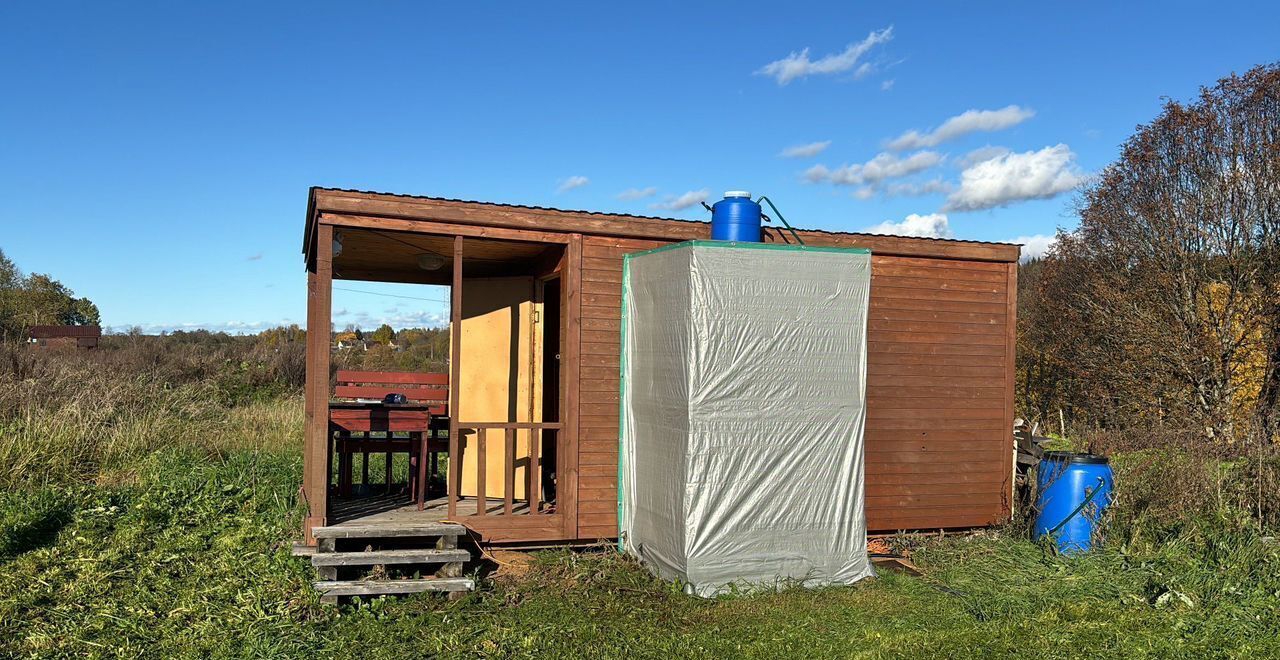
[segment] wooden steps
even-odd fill
[[[335,566],[365,566],[399,564],[423,564],[465,562],[471,560],[471,555],[468,551],[459,549],[397,549],[372,551],[316,553],[310,557],[314,567]]]
[[[464,565],[473,559],[471,551],[459,547],[459,540],[468,533],[464,527],[455,523],[419,521],[356,521],[312,528],[317,544],[309,557],[319,579],[312,584],[326,602],[335,602],[344,597],[370,597],[431,592],[448,593],[452,598],[474,589],[473,579],[462,577]]]
[[[457,578],[439,578],[384,580],[322,581],[315,582],[314,586],[325,597],[395,595],[428,592],[464,593],[474,589],[474,582],[469,578],[459,577]]]
[[[347,524],[313,528],[312,534],[317,539],[379,538],[431,536],[456,538],[465,534],[466,530],[463,526],[453,523],[428,522],[418,523],[389,522],[385,523]]]

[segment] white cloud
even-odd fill
[[[885,43],[892,39],[892,26],[880,30],[871,32],[864,40],[850,45],[840,53],[827,55],[816,60],[809,60],[809,49],[790,53],[787,57],[768,63],[754,74],[773,77],[779,85],[785,85],[794,80],[812,75],[828,75],[840,73],[854,69],[860,58],[877,45]]]
[[[987,145],[973,150],[969,152],[959,160],[957,164],[963,169],[984,161],[1009,154],[1011,150],[1004,147]]]
[[[1005,129],[1016,125],[1034,116],[1034,111],[1013,104],[998,110],[980,110],[972,109],[946,120],[942,125],[931,131],[923,133],[915,130],[911,130],[888,142],[887,146],[896,151],[933,147],[945,142],[975,132],[991,132]]]
[[[881,195],[886,198],[899,197],[916,197],[934,194],[945,194],[954,190],[954,185],[939,178],[923,181],[896,182],[887,184],[879,183],[861,186],[852,193],[853,197],[862,200],[871,199],[877,195]]]
[[[1009,243],[1021,244],[1022,246],[1020,261],[1024,262],[1034,259],[1044,257],[1050,248],[1056,242],[1056,236],[1050,235],[1036,234],[1038,235],[1021,236],[1005,241]]]
[[[701,189],[703,190],[690,191],[676,197],[669,197],[665,200],[651,205],[651,208],[673,211],[680,211],[694,206],[706,200],[710,194],[708,189]]]
[[[1008,154],[976,163],[962,171],[959,189],[949,196],[943,211],[974,211],[1004,206],[1014,202],[1036,199],[1047,199],[1077,187],[1085,178],[1075,165],[1075,155],[1066,144],[1059,144],[1036,151]]]
[[[887,196],[922,196],[932,194],[943,194],[951,192],[954,188],[952,183],[937,178],[921,182],[904,182],[889,184],[884,191]]]
[[[632,188],[625,190],[617,195],[619,200],[629,201],[641,199],[653,196],[657,193],[657,188],[652,186],[643,188]]]
[[[954,236],[949,226],[948,217],[944,214],[937,213],[924,215],[916,214],[910,214],[903,220],[899,222],[886,221],[863,230],[866,233],[918,237],[949,238]]]
[[[557,193],[563,193],[567,191],[587,185],[590,181],[588,177],[575,175],[562,180],[557,189]]]
[[[808,182],[817,183],[824,181],[829,177],[830,171],[827,167],[821,164],[815,164],[806,170],[803,176]]]
[[[883,81],[880,86],[882,91],[888,91],[892,89],[895,83],[895,79],[889,79]]]
[[[887,152],[882,152],[865,163],[848,165],[833,170],[821,165],[816,165],[806,170],[804,177],[811,182],[827,181],[840,185],[874,185],[886,180],[908,176],[931,168],[942,162],[944,158],[940,153],[929,151],[921,151],[902,158]]]
[[[778,155],[784,158],[807,158],[815,156],[823,152],[831,145],[832,141],[829,140],[791,146],[784,149]]]

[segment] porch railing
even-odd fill
[[[525,498],[528,505],[526,515],[548,515],[551,509],[543,510],[540,491],[544,468],[541,464],[540,451],[544,432],[555,431],[557,440],[563,424],[556,422],[459,422],[449,435],[449,456],[448,515],[452,519],[457,517],[463,479],[462,451],[464,440],[468,445],[467,450],[475,454],[475,510],[474,516],[490,516],[487,477],[488,468],[487,451],[490,431],[503,430],[503,492],[501,513],[492,514],[507,516],[516,515],[516,465],[517,431],[528,431],[528,461],[526,473]]]

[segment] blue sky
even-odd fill
[[[513,5],[474,3],[48,3],[0,5],[0,247],[27,271],[48,272],[99,304],[105,325],[153,330],[189,327],[250,330],[304,319],[305,276],[299,251],[307,188],[316,185],[699,219],[707,215],[695,201],[733,188],[768,194],[795,225],[835,230],[927,233],[982,240],[1028,240],[1035,250],[1060,226],[1072,227],[1072,187],[1110,162],[1134,127],[1156,116],[1163,96],[1188,100],[1202,84],[1280,57],[1280,9],[1268,4],[970,3],[730,3],[692,7],[690,3]],[[337,282],[335,323],[407,325],[438,322],[448,293],[437,288]]]

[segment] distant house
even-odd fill
[[[357,348],[367,350],[367,343],[354,332],[349,331],[345,331],[336,334],[334,338],[334,349]]]
[[[30,343],[33,347],[42,349],[62,347],[90,350],[97,348],[101,334],[100,326],[39,325],[31,327],[28,334]]]

